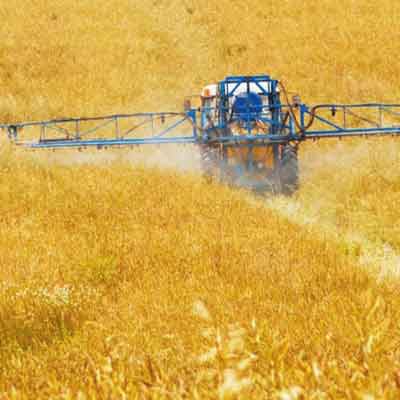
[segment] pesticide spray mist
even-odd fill
[[[148,147],[139,147],[132,149],[115,148],[111,150],[110,149],[98,150],[89,149],[80,151],[74,150],[57,150],[49,153],[41,150],[30,153],[36,162],[48,164],[49,163],[63,166],[82,166],[86,165],[105,166],[117,163],[130,165],[133,168],[138,167],[153,168],[163,170],[172,170],[183,173],[201,173],[200,156],[196,147],[191,145],[186,146],[170,144],[161,147],[149,145]]]
[[[314,231],[325,240],[331,240],[343,247],[345,252],[354,257],[350,259],[371,270],[381,278],[389,276],[400,276],[400,258],[396,244],[393,240],[394,229],[390,227],[394,222],[390,217],[391,213],[387,206],[391,203],[388,197],[382,204],[379,192],[390,194],[395,199],[395,189],[400,182],[400,171],[398,167],[400,160],[400,143],[383,138],[367,141],[362,139],[320,143],[312,143],[301,146],[300,157],[301,183],[299,192],[294,197],[270,197],[265,201],[266,206],[293,222]],[[386,229],[381,229],[382,224]]]
[[[400,162],[400,144],[376,139],[372,142],[358,141],[303,145],[300,150],[301,185],[298,193],[291,197],[277,196],[270,193],[265,200],[248,192],[245,196],[249,203],[262,201],[265,206],[293,222],[316,232],[320,237],[331,240],[349,249],[359,249],[357,257],[352,259],[362,266],[370,268],[381,277],[400,275],[400,258],[396,246],[381,237],[376,237],[370,231],[371,225],[385,223],[377,220],[378,216],[371,214],[371,206],[368,193],[368,185],[377,185],[381,182],[398,182],[400,178],[400,171],[397,167]],[[74,150],[61,150],[50,153],[39,151],[31,153],[38,163],[54,163],[58,165],[73,166],[95,165],[105,167],[117,164],[129,165],[135,167],[173,171],[185,174],[201,175],[200,155],[197,146],[172,145],[141,147],[131,149],[85,150],[81,152]],[[362,187],[364,180],[367,187]]]

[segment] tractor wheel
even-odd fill
[[[299,184],[299,172],[297,150],[297,145],[286,144],[282,149],[280,164],[279,173],[280,171],[280,179],[281,193],[285,195],[291,195],[298,190]]]
[[[203,173],[207,180],[211,180],[216,174],[216,169],[219,163],[219,157],[218,149],[206,145],[200,146],[200,156],[201,168]]]

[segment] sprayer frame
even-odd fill
[[[201,144],[217,142],[221,144],[237,146],[244,145],[263,146],[303,141],[308,139],[337,138],[353,136],[400,135],[400,125],[385,126],[383,116],[389,114],[400,121],[400,104],[369,103],[365,104],[321,104],[311,108],[302,103],[291,105],[286,97],[284,105],[279,98],[279,81],[272,79],[267,75],[256,75],[254,76],[231,76],[218,83],[218,122],[216,127],[220,133],[217,138],[207,134],[210,129],[202,116],[206,110],[199,108],[189,108],[182,112],[120,114],[101,117],[59,119],[35,122],[26,122],[0,125],[11,141],[18,145],[31,148],[45,148],[49,149],[79,147],[77,148],[92,147],[102,148],[116,146],[127,146],[174,143],[181,144]],[[230,135],[227,129],[229,124],[230,100],[243,85],[247,85],[250,91],[254,86],[271,99],[268,110],[260,118],[269,128],[265,134],[254,134],[251,124],[248,124],[246,133],[239,136]],[[20,133],[28,128],[37,130],[36,138],[27,140],[20,139]],[[161,130],[154,130],[154,123],[156,119],[166,120],[172,117],[174,121]],[[307,129],[306,119],[313,117],[319,124],[319,129]],[[121,121],[132,121],[132,127],[123,132],[120,128]],[[351,127],[346,123],[348,115],[359,120],[359,124]],[[104,127],[108,129],[106,137],[92,137],[96,132]],[[148,126],[146,133],[134,137],[130,136],[136,132],[138,127]],[[89,121],[99,124],[85,131],[81,129],[82,124]],[[363,112],[370,111],[377,112],[377,120],[372,120],[368,117],[363,116]],[[177,128],[188,122],[187,134],[180,134]],[[332,118],[319,116],[318,112],[332,110]],[[340,125],[334,118],[335,113],[343,113],[343,121]],[[57,137],[47,137],[48,132],[57,132]],[[295,106],[297,117],[292,113]],[[296,129],[297,124],[301,129]]]

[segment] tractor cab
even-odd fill
[[[216,102],[218,90],[218,84],[210,84],[203,88],[200,96],[201,102],[201,119],[202,127],[206,129],[210,128],[215,125],[216,119]]]
[[[201,115],[202,127],[206,129],[215,128],[223,129],[233,135],[246,134],[271,133],[268,124],[272,119],[274,109],[279,110],[279,89],[275,81],[269,79],[257,80],[243,78],[230,77],[218,84],[211,84],[204,87],[201,93]],[[279,114],[275,113],[275,117],[279,118]]]

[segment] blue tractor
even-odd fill
[[[321,104],[310,106],[303,103],[298,96],[289,97],[282,83],[266,75],[250,76],[230,76],[216,84],[206,86],[197,98],[198,104],[194,105],[186,99],[183,112],[169,112],[120,114],[98,117],[67,118],[33,122],[25,122],[0,125],[12,142],[19,146],[37,149],[79,148],[94,147],[101,149],[113,147],[176,144],[192,145],[198,147],[202,167],[205,175],[219,179],[230,184],[249,188],[258,192],[270,191],[289,195],[295,192],[299,185],[298,147],[304,141],[317,139],[383,135],[400,136],[400,104],[369,103],[359,104]]]
[[[298,187],[299,178],[297,150],[299,139],[290,125],[288,112],[283,112],[280,89],[277,81],[272,80],[265,76],[255,76],[251,77],[228,77],[217,85],[210,85],[203,89],[201,97],[202,101],[200,111],[202,119],[201,128],[201,138],[203,142],[201,149],[201,158],[205,174],[212,176],[219,176],[224,181],[235,185],[247,187],[259,192],[270,191],[292,194]],[[280,141],[274,140],[279,136],[286,136],[286,140]],[[292,131],[293,140],[288,139]]]

